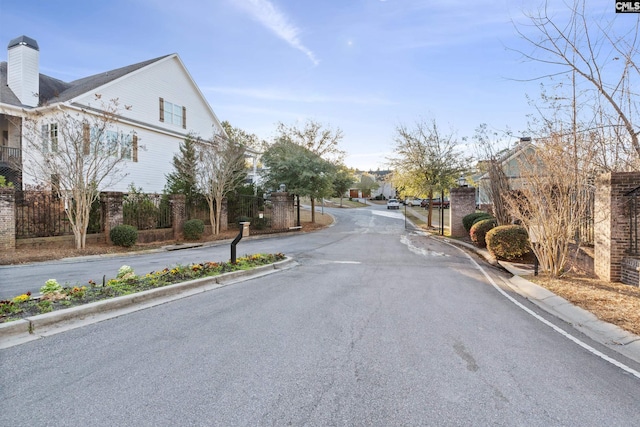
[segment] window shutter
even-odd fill
[[[159,99],[159,118],[160,122],[164,122],[164,100],[161,96]]]
[[[132,158],[133,162],[138,162],[138,138],[136,134],[134,134],[132,138]]]
[[[186,107],[183,106],[182,109],[182,126],[185,130],[186,128]]]
[[[86,123],[84,124],[83,125],[83,154],[86,155],[90,154],[90,129],[89,125]]]

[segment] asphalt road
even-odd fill
[[[530,315],[499,293],[463,252],[440,241],[405,231],[401,213],[372,208],[334,212],[339,220],[334,227],[312,234],[249,242],[246,251],[283,252],[295,257],[300,265],[294,268],[6,349],[0,351],[0,426],[227,426],[272,425],[403,426],[416,425],[631,426],[640,424],[640,379],[592,354]],[[194,261],[223,248],[179,254]]]

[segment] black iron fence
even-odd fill
[[[186,220],[197,219],[202,220],[205,225],[211,225],[209,213],[209,207],[207,201],[202,197],[186,200],[185,207]]]
[[[595,187],[590,187],[582,191],[584,192],[578,198],[582,200],[580,203],[585,203],[585,207],[579,207],[581,214],[581,218],[576,231],[576,239],[581,245],[590,246],[594,246],[594,222],[595,200]]]
[[[16,238],[50,237],[68,235],[72,235],[73,231],[66,210],[74,205],[73,199],[62,199],[49,191],[16,191],[15,198]],[[134,226],[139,230],[146,230],[172,227],[172,209],[168,196],[157,194],[131,193],[124,195],[122,207],[123,223]],[[227,200],[227,220],[230,228],[237,228],[240,221],[249,221],[252,234],[256,234],[283,231],[272,228],[274,210],[271,202],[262,197],[238,194],[231,194]],[[210,224],[208,203],[203,198],[185,205],[186,219],[200,218],[206,224]],[[100,233],[104,229],[101,204],[98,199],[92,206],[88,234]],[[286,223],[280,219],[277,223]]]
[[[16,191],[15,199],[16,238],[27,238],[60,236],[73,234],[72,226],[65,209],[72,207],[73,199],[63,199],[50,192],[44,191]],[[95,201],[91,208],[88,234],[101,232],[101,218],[100,201]]]
[[[158,194],[129,193],[124,196],[123,203],[123,224],[134,226],[139,230],[144,230],[168,228],[172,227],[171,205],[167,196]]]
[[[250,221],[250,228],[254,234],[258,233],[271,231],[272,219],[272,211],[270,201],[264,199],[263,197],[240,194],[232,194],[227,199],[227,212],[228,224],[235,227],[241,222]]]

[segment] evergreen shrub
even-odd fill
[[[118,246],[129,247],[133,246],[137,241],[138,235],[138,230],[134,227],[130,225],[118,225],[110,230],[109,236],[111,240],[114,244]]]
[[[192,219],[185,222],[183,226],[183,230],[185,239],[190,240],[199,240],[203,234],[205,229],[204,222],[199,219]]]
[[[480,220],[474,224],[472,226],[470,230],[470,237],[473,243],[477,246],[481,248],[486,248],[486,233],[492,229],[497,226],[497,222],[495,218],[489,218]]]
[[[485,212],[474,212],[463,217],[462,221],[463,225],[468,234],[469,232],[470,234],[470,230],[473,224],[481,219],[486,219],[491,218],[493,217],[489,214]]]
[[[530,250],[529,240],[527,231],[524,227],[517,225],[505,225],[496,227],[487,232],[485,237],[487,249],[498,259],[507,260],[515,259],[527,254]]]

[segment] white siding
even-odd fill
[[[8,59],[7,84],[9,87],[23,104],[29,106],[34,107],[38,105],[39,101],[39,52],[31,47],[23,45],[18,45],[8,50]]]
[[[138,162],[128,161],[126,168],[128,176],[118,184],[107,189],[114,191],[126,191],[130,183],[134,183],[136,187],[140,187],[146,192],[162,192],[166,181],[165,175],[173,170],[172,161],[174,154],[178,153],[180,144],[189,132],[207,139],[211,138],[216,130],[222,129],[219,122],[182,65],[177,56],[173,55],[101,88],[90,94],[77,98],[74,102],[99,108],[101,102],[107,103],[112,99],[117,98],[121,108],[120,114],[127,119],[143,124],[133,127],[138,137]],[[159,99],[186,107],[186,130],[182,126],[159,121]],[[96,101],[94,93],[99,93],[101,97],[100,101]],[[124,106],[131,106],[130,110],[125,110]]]
[[[96,92],[101,95],[101,102],[107,102],[111,99],[117,98],[122,108],[121,113],[125,117],[154,126],[158,126],[170,132],[177,132],[183,134],[192,132],[204,138],[210,138],[213,133],[213,126],[220,127],[218,121],[182,66],[178,57],[174,55],[128,75],[121,79],[104,86],[85,96],[77,98],[76,102],[96,107],[100,106],[94,97]],[[166,101],[186,107],[187,111],[187,128],[177,125],[173,125],[159,120],[159,101],[161,97]],[[124,105],[131,106],[131,110],[124,110]]]

